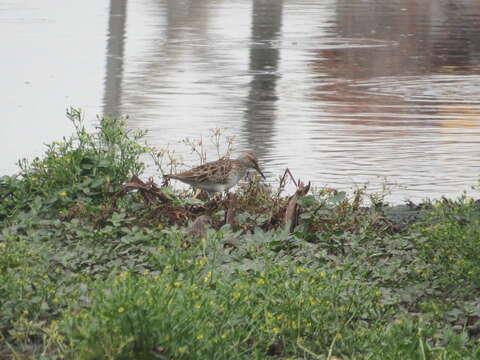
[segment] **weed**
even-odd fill
[[[19,211],[28,211],[31,207],[32,202],[41,203],[43,207],[58,209],[64,208],[73,201],[82,201],[88,203],[97,204],[115,193],[125,181],[133,175],[140,174],[145,165],[139,161],[140,156],[147,151],[147,147],[138,143],[145,133],[139,132],[130,132],[126,127],[125,119],[113,119],[106,117],[99,119],[98,132],[88,133],[83,124],[82,114],[80,110],[70,109],[67,113],[67,117],[74,124],[75,134],[58,142],[47,145],[47,149],[44,157],[34,159],[31,163],[24,159],[19,162],[20,175],[9,177],[3,177],[0,182],[0,195],[7,200],[0,207],[0,218],[9,216]]]
[[[349,193],[321,187],[298,201],[300,217],[294,232],[285,230],[283,215],[289,201],[282,178],[278,187],[266,185],[254,177],[238,186],[234,203],[236,215],[231,223],[225,224],[228,200],[190,198],[189,193],[136,181],[145,192],[118,192],[127,180],[143,171],[142,154],[155,151],[140,144],[142,134],[128,131],[124,120],[101,118],[96,132],[90,133],[83,127],[80,111],[70,109],[68,116],[75,124],[75,135],[49,145],[43,158],[21,163],[21,174],[0,179],[0,358],[81,359],[398,359],[475,359],[479,357],[480,316],[478,271],[479,205],[467,198],[425,204],[386,206],[382,194],[368,194],[364,188]],[[162,170],[173,171],[181,162],[174,153],[167,151],[156,157]],[[200,233],[192,231],[190,223],[203,214],[208,220]],[[186,141],[205,162],[205,142]],[[211,134],[219,157],[221,153],[221,131]],[[226,152],[231,151],[232,139],[226,138]],[[154,201],[160,191],[162,201]]]

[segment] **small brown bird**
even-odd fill
[[[210,193],[226,191],[238,183],[245,175],[248,169],[255,169],[265,179],[264,175],[260,169],[254,152],[246,152],[236,159],[220,159],[216,161],[206,163],[202,165],[181,173],[175,174],[169,174],[164,177],[178,180],[190,185],[195,188],[200,188]]]

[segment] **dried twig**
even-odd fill
[[[296,181],[288,167],[286,169],[280,181],[279,188],[283,187],[285,184],[287,174],[289,175],[292,181],[297,188],[298,186],[297,181]]]
[[[234,225],[234,221],[236,213],[236,208],[235,210],[237,200],[236,195],[232,193],[228,193],[228,205],[225,217],[225,224],[228,224],[232,226]]]
[[[286,229],[290,232],[292,232],[298,223],[298,205],[297,203],[299,199],[307,194],[311,185],[310,181],[306,186],[299,180],[297,184],[297,189],[294,195],[289,199],[285,214],[284,220]]]
[[[141,179],[134,175],[129,182],[123,185],[122,189],[115,194],[112,199],[115,205],[118,198],[133,190],[138,190],[144,199],[145,203],[149,205],[155,204],[159,201],[166,203],[171,202],[171,199],[160,190],[151,177],[145,184]]]

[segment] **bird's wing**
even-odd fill
[[[177,179],[183,181],[193,182],[200,183],[215,182],[220,183],[226,183],[228,180],[228,176],[226,176],[230,171],[232,167],[231,162],[224,159],[219,160],[215,161],[204,164],[187,171],[179,173],[173,175],[169,175],[170,178]]]

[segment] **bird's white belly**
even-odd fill
[[[218,183],[207,183],[197,184],[196,187],[198,187],[208,192],[221,192],[225,191],[229,189],[238,183],[238,181],[242,178],[244,174],[239,173],[229,176],[227,182],[222,184]]]

